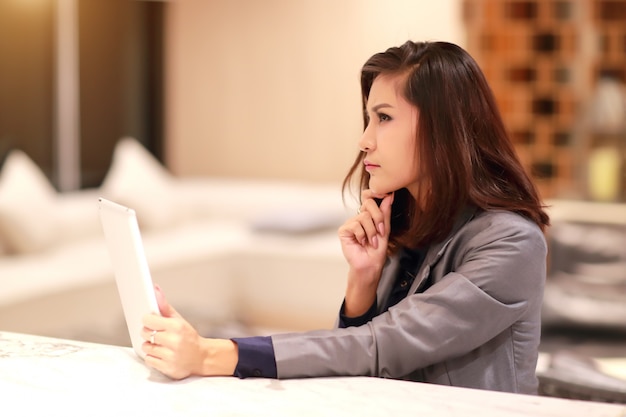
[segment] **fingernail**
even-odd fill
[[[378,245],[378,241],[377,236],[374,236],[372,239],[372,246],[375,248],[373,249],[377,249]]]
[[[384,223],[382,222],[378,224],[378,230],[381,235],[384,235]]]

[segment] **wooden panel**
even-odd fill
[[[28,154],[52,180],[53,174],[53,52],[54,32],[53,25],[55,10],[51,1],[0,1],[0,162],[9,150],[17,147]]]
[[[584,196],[583,184],[578,183],[580,174],[577,170],[577,154],[572,136],[586,134],[576,131],[585,101],[592,93],[599,77],[609,75],[626,83],[626,0],[535,1],[509,0],[467,0],[464,4],[464,20],[468,33],[468,50],[482,66],[496,96],[504,118],[526,168],[534,174],[545,198],[576,195]],[[626,188],[621,197],[626,199]]]

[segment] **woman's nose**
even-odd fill
[[[359,149],[362,151],[367,152],[371,151],[374,147],[375,142],[372,130],[371,125],[370,124],[364,131],[358,143]]]

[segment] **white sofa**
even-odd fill
[[[116,148],[110,169],[101,188],[60,194],[56,192],[25,154],[15,150],[7,157],[0,173],[0,331],[10,331],[127,345],[128,340],[108,254],[97,215],[97,197],[104,196],[132,207],[137,211],[146,254],[154,282],[161,286],[173,305],[206,335],[237,335],[331,327],[342,299],[347,269],[335,230],[354,209],[343,202],[340,184],[207,178],[174,178],[133,139],[122,139]]]

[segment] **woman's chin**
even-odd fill
[[[370,192],[371,190],[374,194],[381,195],[386,195],[396,190],[390,187],[381,185],[374,182],[370,180],[369,186]]]

